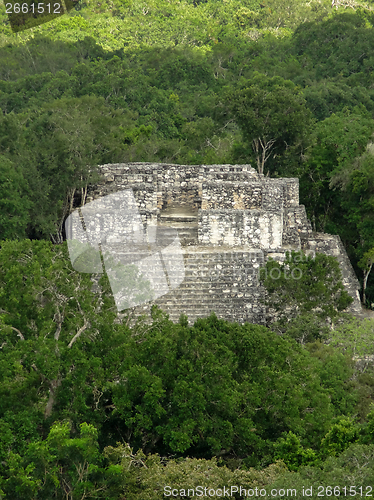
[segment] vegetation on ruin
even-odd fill
[[[73,206],[79,204],[88,184],[95,181],[97,164],[133,161],[169,162],[182,164],[247,163],[274,177],[300,177],[300,197],[315,230],[340,235],[363,286],[362,300],[368,305],[374,302],[374,92],[373,85],[374,3],[354,0],[288,0],[82,0],[70,13],[43,25],[13,35],[2,3],[0,9],[0,498],[12,500],[162,499],[164,485],[188,489],[200,484],[215,488],[237,484],[247,488],[304,488],[333,485],[341,490],[349,484],[364,488],[373,486],[374,446],[374,374],[370,364],[356,365],[352,358],[373,354],[374,320],[359,321],[341,313],[348,302],[335,259],[322,256],[297,263],[305,272],[295,288],[285,279],[267,283],[269,305],[279,312],[278,321],[267,326],[231,324],[213,315],[190,326],[185,316],[175,325],[155,307],[150,325],[143,317],[115,323],[116,311],[106,276],[101,279],[102,297],[94,296],[89,274],[76,273],[69,262],[62,226]],[[282,265],[270,262],[267,266],[289,273],[292,261]],[[332,496],[327,488],[321,498]]]

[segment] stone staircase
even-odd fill
[[[172,233],[172,230],[177,230],[180,241],[182,246],[196,245],[198,236],[198,228],[197,217],[177,216],[161,216],[158,222],[158,227],[163,229],[164,235],[169,227]]]
[[[159,215],[157,224],[159,228],[162,228],[164,235],[169,227],[172,230],[177,230],[182,247],[183,246],[197,245],[198,241],[198,217],[196,212],[184,209],[184,207],[177,206],[175,207],[170,207],[162,211]]]
[[[258,265],[263,264],[263,256],[261,251],[252,252],[248,250],[230,250],[222,252],[194,247],[184,249],[185,279],[178,288],[158,298],[155,303],[168,313],[171,320],[177,322],[181,313],[186,314],[191,322],[199,318],[207,317],[213,311],[220,317],[232,321],[244,322],[246,321],[262,323],[264,312],[258,301],[263,292],[258,287],[257,275],[258,267],[253,267],[254,257]]]

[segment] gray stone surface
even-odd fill
[[[338,257],[343,276],[343,281],[354,302],[351,308],[353,312],[361,310],[358,292],[359,284],[339,237],[320,233],[313,233],[303,205],[299,205],[299,180],[294,178],[272,179],[259,174],[249,165],[179,165],[152,163],[126,163],[100,166],[103,181],[89,189],[87,203],[126,189],[132,188],[145,232],[149,235],[157,228],[165,233],[177,230],[182,247],[185,272],[184,279],[180,286],[157,298],[154,302],[167,312],[173,321],[177,321],[181,313],[187,314],[191,322],[214,311],[218,317],[241,323],[245,322],[264,323],[267,313],[261,303],[265,293],[258,281],[258,271],[269,256],[283,261],[287,250],[302,250],[307,253],[318,251]],[[150,304],[137,307],[137,312],[148,311]],[[118,214],[119,218],[126,219],[126,214]]]

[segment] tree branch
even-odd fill
[[[84,319],[84,323],[83,325],[78,331],[68,345],[68,348],[71,348],[74,343],[81,335],[87,328],[89,325],[89,324],[85,316],[84,315],[80,305],[78,301],[78,305],[80,312],[82,315]]]
[[[13,330],[17,332],[19,334],[16,336],[20,337],[21,340],[25,340],[25,339],[22,333],[16,328],[12,326],[8,325],[6,326],[8,326]]]
[[[57,327],[54,335],[54,339],[57,341],[59,340],[59,336],[61,331],[63,319],[62,317],[59,309],[57,305],[57,312],[54,319],[57,317]]]

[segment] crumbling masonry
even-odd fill
[[[125,164],[111,164],[100,166],[103,182],[89,189],[87,202],[121,190],[132,188],[146,231],[153,226],[177,229],[182,247],[186,277],[179,287],[160,297],[154,301],[176,322],[183,312],[192,322],[199,317],[207,317],[213,310],[219,317],[235,322],[265,323],[266,311],[262,301],[265,292],[258,282],[258,272],[269,257],[282,261],[287,250],[302,250],[306,253],[321,252],[338,258],[347,290],[354,299],[351,309],[355,312],[361,310],[358,292],[359,284],[339,237],[322,233],[313,232],[303,205],[299,205],[299,182],[297,178],[282,178],[272,179],[258,173],[249,165],[179,165],[152,163],[129,163]],[[135,307],[140,313],[149,307],[149,305]]]

